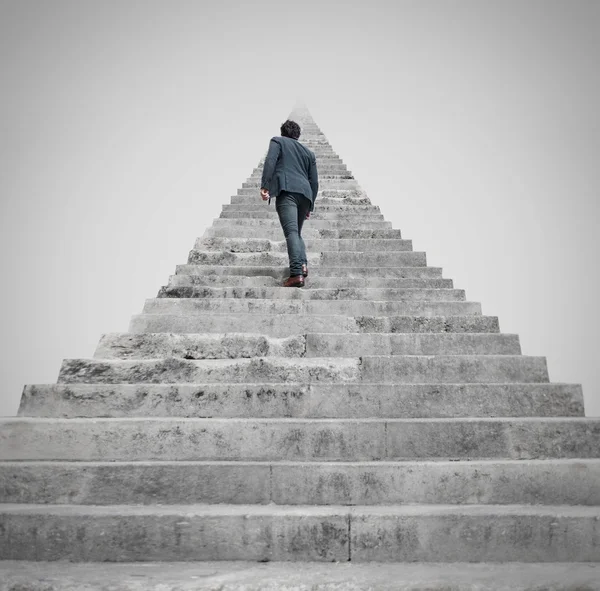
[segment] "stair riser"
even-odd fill
[[[0,536],[0,555],[5,559],[49,561],[57,560],[110,562],[219,560],[282,561],[348,561],[348,518],[344,515],[329,517],[314,517],[302,515],[249,517],[240,515],[195,516],[182,509],[179,513],[160,517],[128,514],[96,516],[91,521],[87,516],[71,517],[48,514],[25,516],[0,514],[5,533]]]
[[[319,200],[319,206],[318,213],[352,213],[358,215],[366,215],[381,214],[379,206],[371,205],[351,205],[344,203],[324,203],[323,200]],[[240,204],[227,204],[223,205],[223,212],[248,212],[257,211],[261,212],[268,211],[272,211],[276,213],[268,204],[261,200],[248,200],[248,202]]]
[[[197,287],[193,297],[204,298],[260,299],[301,300],[370,300],[393,301],[434,301],[443,302],[452,301],[465,301],[466,296],[464,290],[444,289],[398,288],[394,289],[376,288],[362,288],[314,289],[308,286],[307,278],[307,287],[303,289],[291,289],[283,287],[248,288],[236,287]],[[167,288],[163,288],[161,297],[179,297],[177,286],[169,285]]]
[[[355,179],[351,179],[340,176],[335,176],[331,175],[320,178],[319,183],[319,188],[317,194],[317,200],[315,203],[315,209],[319,205],[319,197],[330,191],[341,191],[346,192],[356,197],[365,194]],[[235,195],[242,196],[254,197],[258,202],[262,202],[260,191],[260,179],[255,181],[251,180],[243,185],[247,185],[237,189]],[[271,201],[271,206],[274,206],[274,195]],[[331,196],[336,196],[340,197],[343,195],[336,195],[332,194]]]
[[[584,416],[582,389],[580,385],[547,384],[405,384],[395,385],[355,384],[264,384],[120,384],[114,385],[90,384],[57,384],[24,386],[18,416],[80,417],[161,417],[278,418],[282,417],[309,418],[411,418]]]
[[[509,419],[385,420],[329,421],[203,419],[186,420],[170,419],[97,419],[92,422],[82,419],[37,419],[9,418],[2,420],[0,459],[6,461],[24,460],[105,461],[185,460],[220,461],[333,461],[416,460],[452,459],[456,460],[501,459],[600,458],[600,419]]]
[[[386,302],[351,300],[342,301],[338,300],[270,300],[190,298],[156,298],[147,300],[142,311],[146,314],[182,314],[189,315],[211,313],[246,313],[269,314],[370,316],[434,316],[481,315],[481,305],[475,302],[422,302],[394,301]]]
[[[346,268],[377,266],[378,267],[427,267],[426,253],[416,251],[384,252],[332,252],[307,252],[307,261],[311,271],[319,271],[319,267],[326,266],[342,266]],[[287,252],[236,253],[225,251],[201,251],[192,249],[188,257],[188,264],[209,265],[227,265],[254,266],[258,265],[289,266],[289,258]]]
[[[252,463],[234,462],[212,463],[163,462],[142,463],[0,462],[0,484],[4,503],[38,503],[88,505],[159,504],[250,504],[311,505],[467,504],[599,505],[600,501],[600,460],[551,461],[523,461],[519,462],[349,463]]]
[[[386,357],[376,357],[366,356],[362,358],[362,379],[367,382],[400,383],[506,383],[521,382],[525,383],[548,382],[549,380],[545,357],[487,355],[483,356],[433,356],[415,357],[396,356]]]
[[[238,383],[309,382],[315,380],[321,380],[325,382],[357,382],[360,378],[358,359],[342,358],[327,360],[259,357],[261,358],[237,359],[189,360],[177,358],[126,361],[116,360],[66,359],[62,363],[58,379],[58,383],[205,383]]]
[[[413,278],[424,279],[442,279],[442,268],[420,266],[414,267],[354,267],[342,270],[339,266],[328,266],[320,265],[310,268],[310,274],[306,281],[324,278],[341,278],[345,280],[366,278],[395,279]],[[223,276],[240,275],[247,277],[258,276],[269,276],[283,280],[289,276],[289,265],[254,266],[248,265],[177,265],[175,273],[185,275],[219,275]]]
[[[401,239],[401,231],[398,229],[370,229],[370,230],[350,228],[312,228],[308,225],[303,228],[302,234],[304,239],[363,239],[367,240],[374,239]],[[254,238],[274,240],[278,241],[284,238],[283,233],[281,228],[274,228],[262,227],[257,229],[250,227],[240,227],[234,228],[223,226],[218,227],[208,227],[202,238],[220,237],[218,238]]]
[[[600,528],[598,519],[555,515],[550,510],[546,516],[508,515],[483,514],[475,516],[435,513],[429,516],[408,516],[368,515],[352,520],[351,531],[352,561],[403,562],[423,561],[450,562],[597,562],[600,557],[600,548],[597,543]]]
[[[521,355],[518,335],[494,334],[359,334],[353,335],[311,334],[281,339],[239,333],[182,335],[165,333],[132,335],[127,333],[102,334],[94,355],[94,359],[152,359],[168,357],[191,359],[225,359],[263,357],[352,357],[358,351],[365,355],[487,355]]]
[[[338,251],[343,252],[347,251],[362,252],[400,251],[404,252],[412,251],[412,240],[385,240],[380,239],[362,240],[340,239],[337,240],[304,239],[307,252]],[[195,250],[227,250],[231,252],[268,252],[287,253],[287,245],[285,240],[266,240],[231,238],[215,238],[197,238],[195,245]]]
[[[306,222],[306,226],[316,229],[340,229],[344,228],[369,229],[392,229],[392,223],[384,220],[374,221],[365,221],[358,218],[356,219],[333,220],[315,219],[311,219]],[[255,237],[260,236],[259,232],[262,227],[269,228],[279,228],[281,232],[281,226],[278,219],[252,219],[230,218],[217,218],[213,220],[213,227],[226,227],[251,226],[256,229]]]
[[[453,282],[449,279],[391,279],[369,278],[345,278],[341,277],[329,278],[312,277],[312,273],[306,281],[306,289],[325,289],[374,288],[403,289],[407,288],[440,289],[453,289]],[[247,277],[236,275],[223,276],[213,275],[170,275],[168,283],[169,287],[185,287],[190,288],[196,286],[211,287],[229,287],[233,286],[250,288],[265,287],[281,287],[283,279],[265,276]],[[192,297],[194,292],[190,291],[188,296],[183,290],[181,297]]]
[[[468,316],[431,316],[349,317],[341,315],[326,316],[320,315],[274,315],[249,312],[245,314],[208,314],[189,316],[173,314],[151,314],[133,315],[128,332],[135,333],[215,333],[234,332],[259,333],[266,336],[282,338],[312,332],[349,333],[380,333],[481,332],[499,333],[498,317]]]
[[[588,516],[543,514],[494,515],[493,510],[476,515],[458,515],[453,511],[411,516],[370,515],[366,511],[352,510],[334,512],[330,515],[278,514],[269,515],[211,514],[207,516],[182,510],[167,512],[160,516],[141,510],[132,516],[126,513],[117,515],[107,509],[105,515],[98,509],[92,521],[85,513],[72,515],[7,512],[0,516],[5,526],[0,542],[0,554],[7,559],[50,561],[58,560],[112,562],[217,560],[282,561],[330,561],[425,562],[599,562],[600,550],[596,542],[598,538],[598,521]]]
[[[334,211],[324,211],[318,210],[311,214],[310,220],[305,223],[320,221],[358,221],[366,223],[375,222],[384,220],[383,214],[373,213],[368,214],[359,212],[347,211],[336,212]],[[277,211],[273,209],[267,209],[266,204],[263,211],[222,211],[220,215],[220,219],[228,219],[235,220],[242,219],[279,220]]]
[[[346,197],[330,190],[319,190],[316,204],[319,208],[330,205],[349,208],[360,206],[368,206],[372,205],[370,200],[364,193],[351,197]],[[248,205],[265,204],[258,196],[255,192],[251,195],[234,195],[230,197],[230,204],[235,205]],[[332,195],[327,197],[325,193]],[[273,205],[273,199],[270,204]],[[347,191],[342,192],[346,193]]]

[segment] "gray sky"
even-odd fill
[[[102,332],[127,332],[130,320],[167,280],[258,163],[299,96],[303,98],[322,131],[372,200],[412,244],[474,301],[482,302],[483,314],[499,316],[501,332],[519,334],[524,354],[546,356],[552,382],[582,383],[588,416],[600,415],[598,346],[599,314],[600,199],[600,1],[563,0],[341,2],[269,2],[0,0],[0,299],[2,314],[0,415],[15,415],[24,384],[55,383],[62,358],[91,358]]]

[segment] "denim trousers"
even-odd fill
[[[311,203],[307,197],[299,193],[295,193],[283,191],[276,197],[276,209],[283,232],[286,240],[289,262],[290,276],[297,276],[302,275],[302,263],[306,264],[307,260],[305,246],[301,233],[303,224],[307,213],[310,209]]]

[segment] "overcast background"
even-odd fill
[[[0,415],[15,416],[24,384],[56,383],[62,358],[91,358],[102,332],[127,332],[130,320],[167,280],[258,163],[299,97],[304,100],[314,119],[371,199],[412,244],[474,301],[482,302],[483,314],[499,317],[501,332],[519,334],[524,355],[546,356],[552,382],[582,383],[588,416],[600,415],[598,340],[600,333],[598,303],[600,239],[600,2],[565,0],[338,2],[334,1],[270,2],[0,0],[0,252],[1,368]]]

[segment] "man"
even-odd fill
[[[286,239],[289,262],[290,277],[283,283],[284,287],[303,287],[308,271],[305,246],[301,233],[304,220],[309,218],[314,206],[318,191],[318,178],[315,153],[298,141],[301,129],[295,121],[287,120],[280,126],[281,137],[276,136],[271,139],[263,170],[260,193],[264,201],[276,197],[276,210]]]

